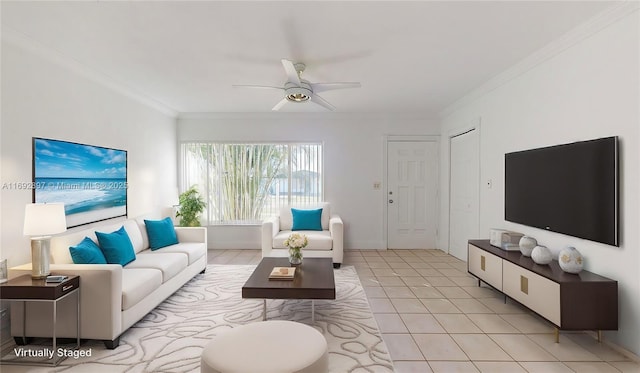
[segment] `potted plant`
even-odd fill
[[[179,207],[175,217],[180,217],[180,226],[187,227],[193,227],[200,226],[200,214],[203,212],[206,205],[195,186],[193,186],[179,196]]]

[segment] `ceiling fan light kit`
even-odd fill
[[[336,108],[317,94],[317,92],[349,88],[359,88],[361,83],[353,82],[325,83],[311,83],[307,80],[301,79],[301,74],[306,68],[305,64],[301,63],[294,63],[283,58],[281,61],[287,76],[287,81],[282,88],[270,86],[244,85],[234,85],[234,87],[269,89],[276,89],[284,91],[284,98],[273,107],[271,111],[279,111],[287,102],[301,103],[311,101],[324,108],[332,111]]]
[[[309,100],[313,93],[311,86],[305,81],[301,81],[299,85],[294,84],[296,83],[287,82],[285,85],[285,96],[289,102],[304,102]]]

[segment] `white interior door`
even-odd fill
[[[428,248],[435,248],[436,244],[438,165],[438,143],[434,141],[388,141],[387,146],[387,230],[388,248],[395,249]]]
[[[478,130],[474,129],[450,139],[450,199],[449,246],[449,254],[466,261],[467,257],[467,243],[468,239],[480,238],[479,233],[479,142]]]

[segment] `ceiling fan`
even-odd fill
[[[317,94],[317,93],[331,90],[351,88],[358,88],[362,85],[357,82],[312,83],[306,80],[301,78],[301,74],[305,69],[305,64],[301,63],[294,63],[283,58],[281,61],[287,76],[287,80],[283,87],[252,85],[234,85],[234,87],[269,89],[275,89],[284,91],[284,98],[271,109],[278,112],[287,102],[300,103],[310,101],[332,111],[336,109],[335,107]]]

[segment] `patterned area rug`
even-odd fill
[[[91,341],[82,345],[81,350],[91,349],[92,357],[68,358],[57,368],[37,369],[28,371],[101,372],[199,372],[201,351],[210,339],[222,332],[235,326],[262,321],[263,300],[241,299],[241,288],[256,266],[249,265],[209,265],[205,274],[198,275],[121,336],[120,346],[114,350],[106,350],[101,342]],[[315,323],[311,324],[311,300],[267,300],[267,318],[297,321],[313,326],[324,335],[328,343],[330,372],[340,373],[393,372],[392,362],[367,301],[354,267],[347,266],[335,271],[336,289],[336,301],[315,300]]]

